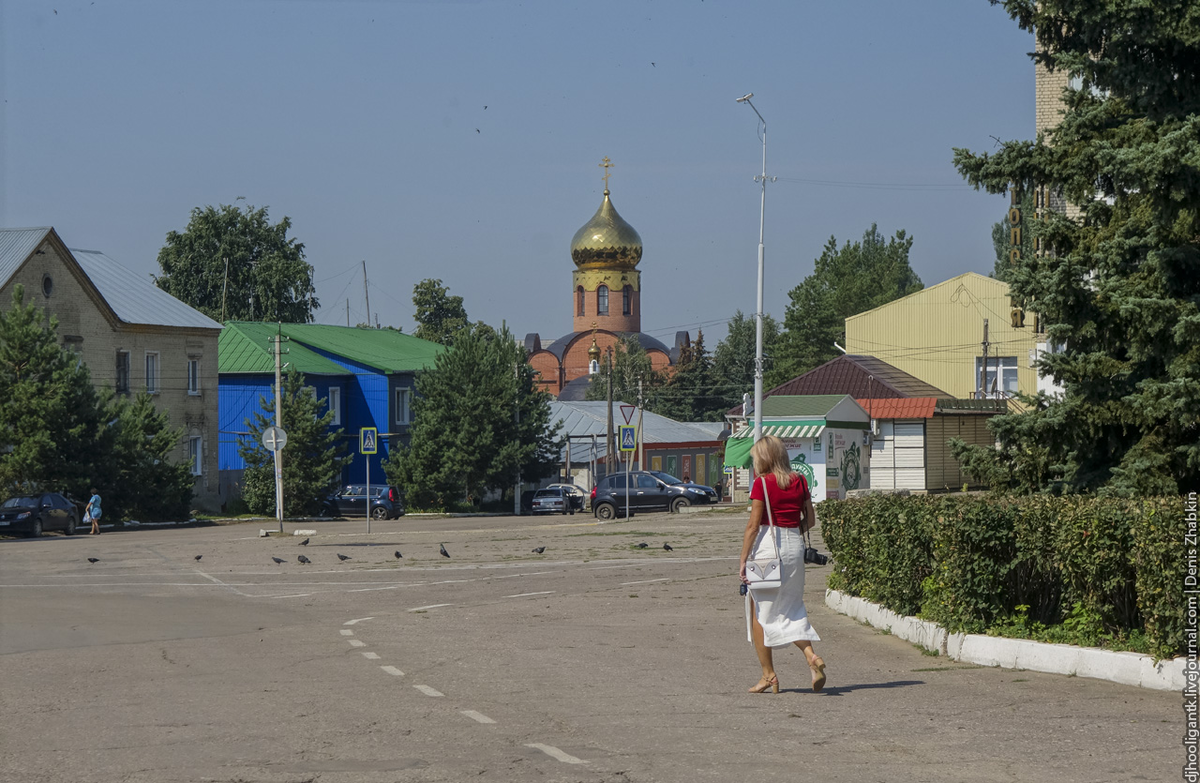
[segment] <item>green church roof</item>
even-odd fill
[[[262,374],[274,372],[273,337],[281,332],[284,337],[284,361],[303,374],[343,375],[350,372],[317,351],[333,354],[387,373],[413,371],[432,366],[437,355],[444,350],[443,346],[392,330],[367,329],[311,324],[276,324],[261,322],[227,322],[219,337],[218,363],[220,373]]]

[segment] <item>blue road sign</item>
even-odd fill
[[[365,427],[360,429],[360,454],[377,454],[377,428],[373,427]]]
[[[619,436],[620,450],[624,452],[632,452],[637,450],[637,430],[636,426],[630,425],[621,425],[619,428]]]

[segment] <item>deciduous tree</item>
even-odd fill
[[[310,322],[318,305],[313,282],[313,267],[304,260],[304,245],[287,235],[292,223],[286,215],[278,224],[270,225],[266,207],[241,209],[228,205],[192,209],[190,222],[183,232],[168,231],[165,246],[159,251],[158,262],[163,273],[155,279],[159,287],[214,319],[303,323]]]
[[[449,295],[449,290],[440,279],[425,279],[414,285],[413,302],[416,309],[415,318],[418,325],[414,333],[416,337],[449,346],[458,334],[469,328],[469,324],[462,297]]]

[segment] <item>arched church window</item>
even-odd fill
[[[632,289],[630,285],[626,285],[623,289],[623,315],[631,315],[632,299]]]
[[[597,290],[597,315],[607,315],[609,312],[609,291],[608,287],[604,285],[600,285]]]
[[[577,289],[577,315],[581,316],[585,316],[585,294],[583,286],[579,286]]]

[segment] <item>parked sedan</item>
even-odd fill
[[[571,504],[572,509],[580,511],[584,509],[585,501],[587,496],[582,489],[574,484],[559,483],[548,485],[546,489],[561,489],[568,498]]]
[[[79,513],[75,506],[59,493],[40,493],[9,498],[0,507],[0,533],[11,533],[22,532],[32,537],[40,537],[44,531],[61,530],[67,535],[73,535],[79,522]]]
[[[573,514],[575,510],[568,495],[560,488],[548,488],[538,489],[532,498],[532,513],[536,515],[542,513],[557,513],[564,514],[569,513]]]
[[[349,485],[329,497],[322,503],[321,516],[366,516],[368,507],[367,485]],[[392,519],[403,515],[405,510],[396,487],[371,484],[370,489],[370,514],[373,519]]]

